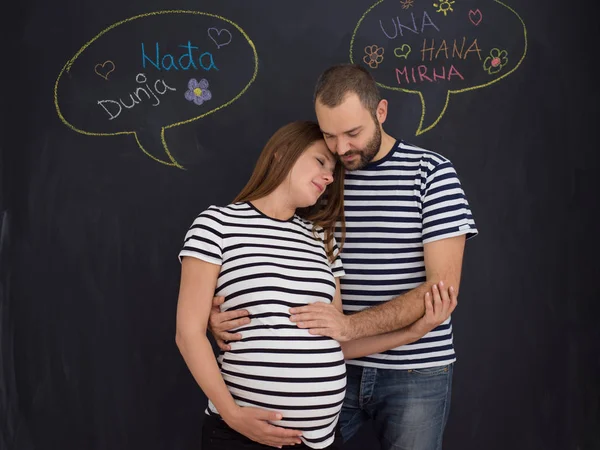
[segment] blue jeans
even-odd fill
[[[371,418],[382,450],[441,450],[443,432],[449,415],[453,364],[425,369],[400,370],[371,368],[347,365],[347,391],[340,418],[340,429],[344,441],[350,439],[367,420]]]

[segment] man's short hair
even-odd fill
[[[376,110],[381,98],[376,82],[368,70],[361,66],[356,64],[339,64],[331,67],[324,71],[320,76],[317,81],[314,93],[314,103],[318,101],[329,108],[339,106],[344,100],[345,96],[349,93],[353,93],[357,94],[363,106],[370,112],[373,117],[376,117]]]

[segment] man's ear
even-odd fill
[[[378,120],[380,124],[384,123],[387,117],[388,108],[388,104],[387,100],[383,99],[379,101],[379,103],[376,110],[376,115]]]

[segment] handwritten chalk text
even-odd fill
[[[214,62],[211,52],[203,52],[196,59],[193,50],[199,50],[199,47],[193,46],[189,40],[187,45],[179,45],[179,47],[188,50],[177,58],[169,53],[163,53],[162,58],[158,41],[155,44],[155,53],[153,59],[146,53],[144,43],[141,44],[142,58],[142,67],[145,71],[147,63],[151,65],[158,70],[184,70],[184,71],[192,69],[198,70],[199,67],[206,71],[213,69],[219,71]]]
[[[405,66],[401,69],[395,68],[397,81],[399,85],[412,83],[433,82],[445,80],[446,81],[452,81],[453,77],[457,77],[464,81],[464,78],[456,68],[454,65],[451,65],[447,72],[444,66],[440,68],[429,68],[425,65],[420,65],[415,68],[414,66],[409,68]]]
[[[411,11],[412,27],[401,23],[399,17],[391,18],[392,28],[386,23],[387,31],[380,19],[379,23],[382,31],[389,39],[396,39],[399,34],[402,38],[404,35],[404,31],[409,31],[415,34],[423,33],[426,27],[432,27],[439,32],[439,28],[435,25],[426,11],[423,11],[423,15],[421,19],[421,23],[420,30],[417,26],[417,20]]]
[[[476,37],[468,47],[469,48],[465,48],[467,38],[463,37],[462,42],[458,42],[455,38],[451,46],[447,44],[446,40],[442,40],[438,45],[433,38],[429,44],[428,39],[424,39],[421,51],[422,57],[422,61],[432,61],[439,58],[440,56],[446,59],[452,58],[465,59],[465,61],[471,52],[475,52],[478,56],[479,60],[481,60],[481,50],[478,45]]]
[[[145,87],[138,86],[133,93],[129,94],[129,99],[125,101],[119,97],[119,101],[107,99],[105,100],[100,100],[96,103],[102,107],[109,117],[109,120],[113,120],[119,116],[124,108],[131,109],[145,100],[149,100],[152,101],[152,106],[157,106],[161,103],[158,94],[161,96],[166,94],[169,91],[175,91],[176,89],[169,86],[161,79],[156,80],[154,84],[154,92],[152,89],[147,83],[147,77],[143,72],[136,75],[136,82],[145,86]],[[145,95],[146,99],[142,97],[141,94]]]

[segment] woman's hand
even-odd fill
[[[300,437],[303,433],[298,430],[292,430],[276,426],[269,423],[269,421],[275,421],[283,419],[281,413],[250,407],[237,407],[227,414],[220,414],[225,421],[231,428],[250,439],[256,442],[274,447],[280,448],[285,445],[292,445],[301,443]]]
[[[414,334],[417,340],[447,320],[457,305],[457,296],[455,290],[451,285],[447,290],[442,280],[439,283],[432,286],[432,293],[428,292],[424,295],[425,309],[425,313],[423,317],[408,327],[407,330]]]

